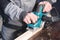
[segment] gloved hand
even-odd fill
[[[38,17],[38,16],[34,14],[31,12],[32,13],[27,13],[26,17],[23,19],[24,22],[28,24],[33,23],[35,23],[37,21]]]
[[[52,9],[52,5],[47,1],[43,1],[38,4],[41,5],[41,4],[46,6],[44,8],[43,11],[44,12],[48,12]]]

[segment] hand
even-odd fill
[[[26,23],[29,24],[33,22],[34,24],[36,22],[38,18],[35,14],[31,13],[28,13],[24,19],[22,20]]]
[[[44,2],[40,2],[39,5],[41,4],[46,6],[44,8],[43,11],[44,12],[48,12],[52,9],[52,5],[47,1],[42,1]]]

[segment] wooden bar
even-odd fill
[[[41,26],[42,27],[35,30],[29,30],[24,33],[15,39],[16,40],[33,40],[33,38],[37,36],[39,32],[43,29],[44,25],[45,22],[43,22]]]

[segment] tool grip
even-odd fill
[[[39,11],[33,12],[33,13],[39,17],[37,21],[36,22],[36,23],[27,24],[29,28],[34,28],[32,29],[36,28],[39,28],[42,22],[41,17],[42,19],[43,14],[43,10],[44,6],[43,8],[44,5],[39,5],[37,9]]]

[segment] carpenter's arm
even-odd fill
[[[18,20],[24,18],[24,17],[27,13],[23,10],[25,9],[20,8],[12,3],[11,1],[5,0],[0,0],[0,5],[5,14],[6,14],[13,20]]]

